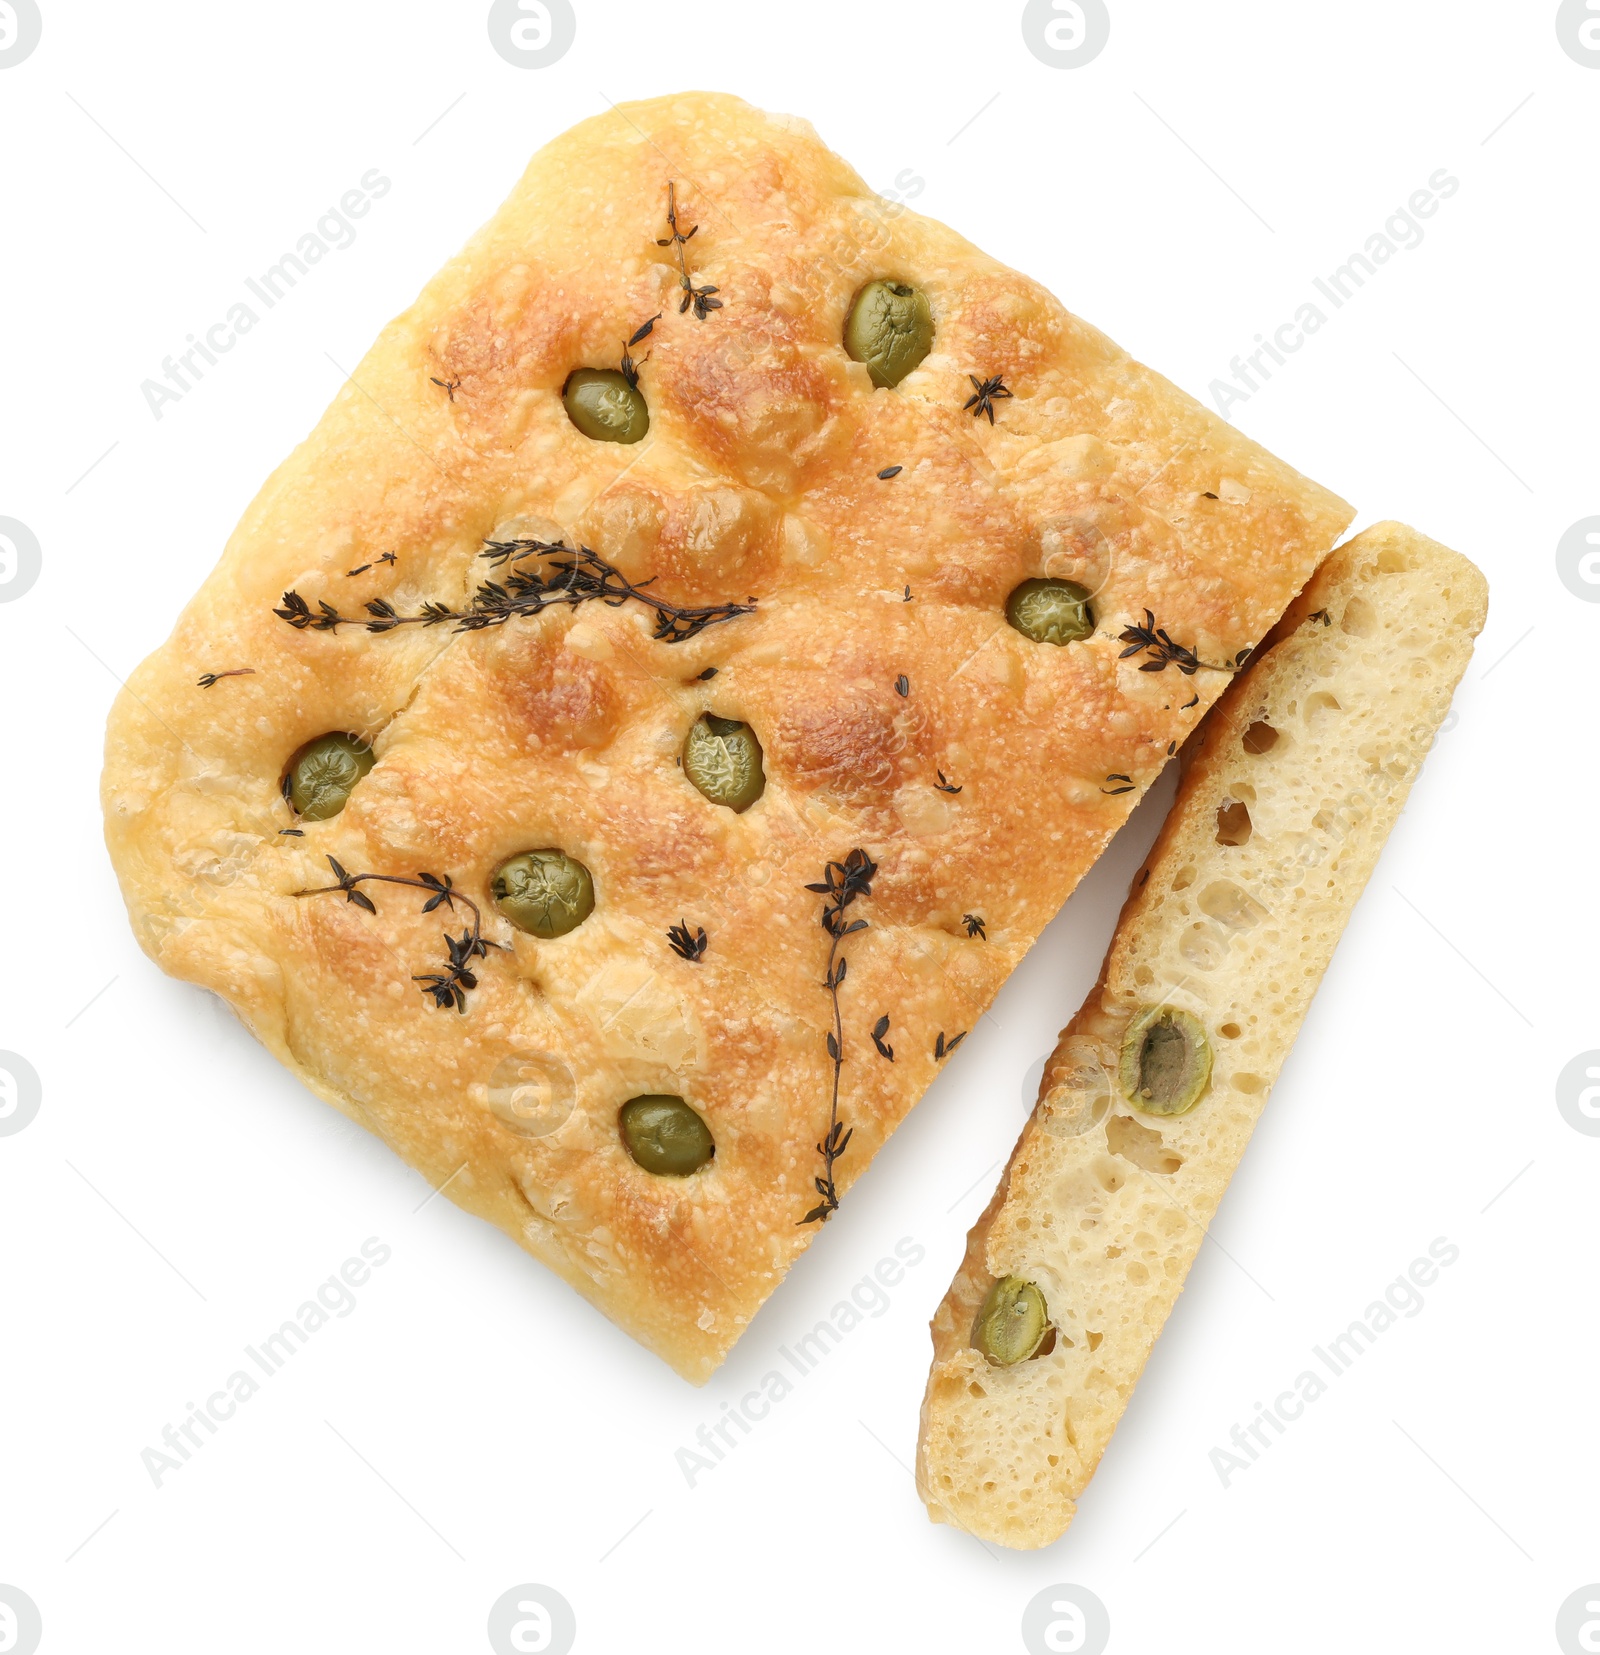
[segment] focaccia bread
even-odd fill
[[[1371,528],[1330,556],[1261,655],[1225,696],[1195,741],[1175,805],[1125,904],[1099,980],[1044,1067],[1039,1100],[932,1326],[935,1356],[923,1406],[916,1476],[931,1517],[1013,1548],[1047,1546],[1066,1529],[1174,1302],[1349,917],[1438,730],[1486,615],[1486,584],[1471,562],[1396,523]]]
[[[800,121],[697,93],[626,106],[584,123],[539,152],[499,213],[379,337],[312,435],[266,483],[166,644],[138,669],[111,714],[103,792],[109,844],[140,943],[164,969],[220,993],[285,1065],[468,1209],[498,1225],[689,1378],[705,1379],[1159,772],[1347,524],[1349,511],[945,227],[882,201]],[[1061,581],[1026,634],[1007,615],[1043,581]]]

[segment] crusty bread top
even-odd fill
[[[1329,557],[1277,630],[1275,640],[1212,713],[1189,751],[1179,796],[1122,912],[1100,979],[1044,1067],[1039,1102],[932,1326],[935,1350],[919,1437],[918,1482],[932,1515],[1009,1546],[1045,1546],[1066,1528],[1179,1290],[1342,932],[1447,710],[1486,614],[1486,585],[1468,560],[1396,523],[1371,528]],[[1190,1114],[1159,1118],[1133,1110],[1113,1081],[1124,1030],[1142,1006],[1180,1006],[1205,1024],[1216,1056],[1210,1088]],[[991,1366],[969,1344],[974,1317],[993,1279],[1014,1273],[1038,1284],[1059,1330],[1054,1351],[1009,1369]]]
[[[1350,516],[1346,508],[1131,359],[1042,291],[934,222],[882,202],[800,122],[696,93],[627,106],[582,124],[540,151],[499,213],[382,334],[308,440],[267,482],[167,643],[138,669],[111,715],[103,790],[109,843],[140,942],[164,968],[221,993],[284,1063],[470,1209],[500,1225],[690,1378],[706,1378],[804,1244],[830,1087],[821,900],[804,887],[858,845],[881,865],[850,954],[843,1117],[856,1133],[837,1171],[846,1186],[933,1077],[935,1037],[967,1028],[1227,679],[1222,671],[1142,673],[1116,635],[1146,612],[1206,662],[1225,663],[1270,627]],[[677,644],[656,639],[640,602],[553,611],[497,629],[295,630],[273,614],[285,589],[358,617],[365,602],[463,607],[485,577],[484,539],[516,518],[523,533],[588,545],[624,575],[683,605],[753,599],[755,611]],[[379,911],[290,893],[327,882],[329,855],[351,871],[448,876],[486,907],[485,936],[513,951],[480,961],[464,1017],[429,1010],[411,976],[439,968],[442,920],[403,889],[368,885]],[[878,390],[840,346],[852,295],[878,275],[914,280],[933,302],[935,352],[897,390]],[[487,905],[487,878],[505,856],[553,844],[586,863],[599,895],[592,919],[550,943],[514,933]],[[750,722],[766,750],[767,793],[743,816],[707,804],[677,766],[687,729],[704,710]],[[627,1158],[616,1127],[618,1104],[643,1091],[685,1095],[712,1127],[716,1160],[687,1181],[652,1177]],[[277,789],[290,753],[328,730],[372,737],[378,761],[340,815],[293,836]],[[637,357],[652,430],[633,448],[588,440],[566,417],[560,391],[575,366],[615,367],[634,330],[660,312]],[[1047,573],[1094,587],[1098,635],[1066,649],[1032,643],[1005,624],[1003,603],[1020,580]],[[495,1108],[490,1083],[524,1058],[570,1087],[575,1108],[560,1129],[535,1137]],[[675,183],[694,285],[716,287],[721,309],[686,314],[665,215]],[[1005,379],[993,426],[963,409],[971,375]],[[698,964],[669,952],[665,932],[681,918],[710,936]],[[896,1062],[878,1059],[865,1032],[890,1011]],[[200,672],[244,667],[254,673],[197,689]]]

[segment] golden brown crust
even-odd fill
[[[268,481],[166,645],[140,667],[111,714],[104,787],[108,839],[140,942],[164,969],[222,993],[283,1062],[468,1208],[502,1227],[691,1379],[708,1376],[801,1248],[829,1089],[820,901],[803,887],[857,844],[882,864],[849,958],[845,1115],[856,1134],[838,1174],[850,1182],[935,1074],[934,1036],[970,1025],[1227,678],[1140,672],[1115,635],[1146,609],[1209,662],[1229,659],[1270,627],[1350,516],[1345,505],[1292,472],[943,226],[884,204],[802,124],[698,93],[627,106],[579,126],[539,153],[501,211],[384,332],[309,438]],[[287,588],[352,615],[370,600],[463,607],[488,570],[483,539],[513,518],[586,546],[680,605],[755,599],[755,612],[678,645],[654,640],[641,604],[553,612],[488,632],[293,630],[272,613]],[[593,871],[598,907],[569,937],[540,943],[488,914],[485,935],[514,952],[483,962],[464,1017],[429,1009],[411,975],[438,968],[443,918],[400,887],[369,886],[380,912],[289,893],[326,882],[328,855],[354,871],[448,875],[479,902],[500,859],[557,844]],[[882,273],[916,279],[936,311],[936,351],[897,391],[878,391],[839,345],[852,295]],[[614,1121],[621,1100],[642,1091],[682,1092],[713,1126],[717,1159],[687,1182],[652,1179],[627,1158]],[[625,338],[659,311],[641,372],[652,432],[634,448],[589,441],[569,422],[559,396],[571,368],[616,366]],[[748,720],[767,748],[767,794],[743,816],[707,805],[674,762],[702,709]],[[331,729],[373,737],[378,761],[342,814],[292,837],[277,787],[290,752]],[[1004,624],[1004,598],[1022,579],[1049,572],[1095,587],[1099,635],[1065,650],[1030,643]],[[574,1109],[560,1130],[530,1137],[493,1091],[529,1055],[571,1078]],[[677,182],[694,278],[724,301],[703,320],[680,313],[676,248],[662,248],[668,181]],[[992,426],[962,411],[970,375],[1003,374],[1014,393]],[[710,934],[703,962],[677,959],[664,934],[681,917]],[[865,1029],[892,1012],[896,1063],[874,1056]],[[238,665],[255,673],[198,690],[198,673]],[[987,920],[988,941],[965,935],[967,911]],[[1111,772],[1131,775],[1133,792],[1103,792]]]
[[[1338,941],[1444,715],[1485,617],[1485,583],[1468,560],[1396,523],[1373,527],[1328,557],[1248,672],[1231,687],[1188,751],[1180,794],[1125,904],[1099,980],[1044,1067],[1039,1100],[932,1324],[934,1353],[919,1433],[918,1484],[932,1516],[1011,1547],[1047,1546],[1066,1529],[1170,1310]],[[1191,1113],[1164,1118],[1133,1110],[1113,1082],[1124,1032],[1142,1006],[1172,1005],[1201,1020],[1216,1055],[1209,1089]],[[996,1276],[1020,1274],[1045,1292],[1059,1337],[1051,1353],[1007,1369],[989,1365],[969,1342],[975,1313]]]

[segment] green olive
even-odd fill
[[[1081,641],[1093,635],[1095,621],[1090,605],[1091,593],[1078,583],[1064,580],[1035,578],[1025,581],[1012,592],[1006,603],[1006,616],[1011,625],[1033,641],[1060,646]]]
[[[646,1171],[663,1176],[685,1177],[711,1161],[716,1147],[703,1118],[687,1103],[676,1095],[648,1094],[633,1098],[621,1108],[618,1119],[623,1141],[633,1159]]]
[[[563,403],[574,425],[586,436],[594,440],[633,444],[646,436],[650,423],[648,407],[641,392],[624,374],[614,370],[577,369],[568,378],[562,392]]]
[[[1045,1298],[1036,1285],[1011,1275],[994,1282],[974,1322],[971,1342],[993,1365],[1010,1366],[1029,1359],[1054,1347],[1053,1331]]]
[[[1208,1088],[1212,1067],[1212,1048],[1203,1024],[1191,1013],[1176,1007],[1159,1005],[1146,1008],[1129,1024],[1121,1047],[1118,1076],[1121,1092],[1136,1109],[1151,1115],[1177,1116],[1194,1108]]]
[[[320,821],[340,814],[357,783],[372,769],[375,761],[370,745],[351,733],[328,733],[302,746],[291,759],[286,778],[288,801],[303,820]]]
[[[489,887],[497,908],[520,930],[543,939],[553,939],[573,930],[587,918],[594,908],[594,890],[591,875],[584,865],[557,849],[546,848],[525,852],[510,858],[496,870]]]
[[[932,312],[927,297],[918,289],[898,281],[876,280],[864,287],[856,297],[845,326],[844,343],[849,356],[866,365],[876,387],[893,388],[921,363],[932,348],[934,331]]]
[[[708,800],[741,813],[762,796],[765,784],[761,745],[748,724],[706,713],[691,728],[682,753],[683,768],[690,781]]]

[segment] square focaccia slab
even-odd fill
[[[311,436],[266,483],[168,641],[138,669],[111,715],[103,789],[108,840],[139,940],[163,969],[220,993],[288,1067],[467,1208],[499,1226],[690,1379],[706,1378],[1166,763],[1348,522],[1350,510],[1132,360],[1043,291],[935,222],[883,202],[800,121],[697,93],[627,106],[582,124],[540,152],[497,215],[379,338]]]

